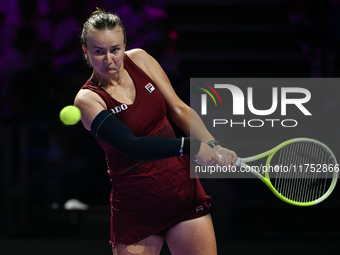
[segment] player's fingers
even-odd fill
[[[219,160],[218,165],[223,166],[225,165],[226,157],[226,155],[224,154],[218,154]]]
[[[238,158],[237,154],[233,151],[230,151],[231,161],[232,161],[232,165],[235,165],[235,163]]]
[[[231,155],[227,154],[223,154],[221,158],[220,165],[223,166],[228,166],[232,163],[232,159]]]
[[[224,166],[225,162],[225,156],[223,155],[221,155],[219,164],[220,166]]]
[[[225,161],[225,165],[228,166],[230,166],[232,163],[231,157],[229,156],[228,156]]]
[[[214,154],[210,162],[212,164],[210,165],[220,164],[220,158],[217,153],[214,153]]]

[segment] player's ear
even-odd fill
[[[85,58],[88,59],[88,56],[86,47],[83,45],[82,44],[82,49],[84,53]]]

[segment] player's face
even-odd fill
[[[93,29],[88,31],[87,47],[83,48],[85,55],[89,60],[92,66],[96,72],[103,76],[110,76],[116,74],[122,67],[124,56],[125,48],[123,30],[119,27],[112,30],[101,30],[103,31]]]

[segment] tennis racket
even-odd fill
[[[311,206],[319,203],[325,200],[335,188],[338,178],[339,166],[333,152],[324,144],[316,140],[307,138],[298,138],[285,141],[272,149],[255,156],[244,158],[239,158],[235,163],[240,169],[251,172],[267,185],[276,196],[287,203],[298,206]],[[264,166],[251,166],[246,163],[250,163],[266,157],[268,157]]]

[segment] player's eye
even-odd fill
[[[110,51],[113,53],[115,53],[119,51],[121,49],[117,48],[114,48]]]

